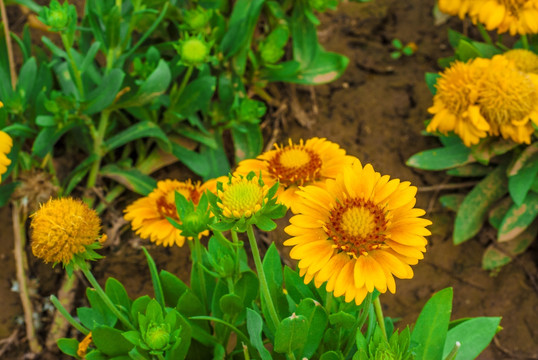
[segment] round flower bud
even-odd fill
[[[168,344],[170,339],[170,334],[165,324],[158,324],[151,323],[148,328],[146,335],[146,344],[153,350],[164,350]]]
[[[184,41],[180,46],[180,53],[182,62],[190,66],[195,66],[205,62],[209,54],[209,48],[208,44],[204,41],[200,39],[196,38],[191,38]]]
[[[67,26],[69,22],[69,18],[67,13],[65,12],[63,8],[61,8],[56,10],[52,10],[48,15],[47,19],[48,25],[54,29],[58,30],[65,29]]]

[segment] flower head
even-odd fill
[[[182,246],[185,241],[185,237],[181,235],[181,230],[177,229],[169,222],[167,218],[180,222],[175,203],[175,193],[176,191],[182,194],[186,200],[191,200],[196,206],[202,193],[199,182],[193,184],[190,180],[183,182],[169,179],[157,182],[157,187],[147,196],[137,200],[126,208],[124,218],[131,222],[132,227],[141,238],[149,239],[158,245],[169,246],[175,245]]]
[[[438,3],[439,10],[443,12],[453,16],[458,15],[462,20],[469,10],[470,6],[470,0],[439,0]]]
[[[282,217],[286,210],[284,206],[276,204],[275,194],[277,190],[276,183],[270,188],[264,183],[260,177],[255,175],[253,171],[246,176],[239,174],[230,175],[227,182],[218,182],[216,195],[208,192],[209,200],[212,206],[212,211],[220,222],[211,226],[212,228],[220,231],[234,229],[241,232],[245,231],[247,225],[251,224],[255,224],[263,230],[272,230],[277,226],[271,219]]]
[[[289,145],[283,146],[275,145],[275,150],[268,151],[260,155],[255,159],[244,160],[239,163],[236,173],[241,174],[248,174],[251,170],[256,173],[261,172],[263,181],[269,186],[279,183],[277,194],[278,202],[294,210],[293,205],[299,197],[295,194],[299,186],[311,185],[321,183],[326,179],[335,178],[343,166],[352,162],[354,158],[346,155],[345,150],[341,149],[338,144],[316,137],[295,144],[289,139]]]
[[[7,172],[7,167],[11,164],[11,160],[7,156],[10,152],[13,145],[12,138],[6,133],[0,130],[0,184],[2,181],[2,175]]]
[[[469,2],[470,6],[469,14],[474,22],[478,21],[484,24],[487,30],[492,30],[497,29],[498,33],[503,33],[509,31],[511,35],[522,34],[531,34],[538,33],[538,0],[474,0]]]
[[[193,66],[197,67],[210,60],[209,53],[210,55],[211,44],[206,42],[201,35],[197,35],[180,41],[179,44],[175,45],[174,46],[181,58],[180,63],[181,63],[187,66]]]
[[[530,73],[525,73],[519,70],[505,57],[498,55],[489,60],[481,59],[489,63],[485,69],[478,95],[478,101],[480,108],[480,112],[490,125],[489,133],[495,135],[501,134],[504,138],[509,138],[518,143],[525,143],[530,144],[530,138],[534,130],[531,121],[538,125],[538,75]]]
[[[531,73],[538,74],[538,55],[537,55],[531,51],[524,49],[514,49],[508,51],[503,54],[504,57],[512,61],[517,69],[523,72],[527,73]]]
[[[93,250],[100,247],[100,235],[101,223],[97,213],[82,201],[70,198],[60,198],[58,199],[51,199],[32,215],[32,223],[31,246],[33,254],[46,262],[61,263],[67,266],[75,256],[79,255],[85,259],[95,259],[100,257]]]
[[[427,128],[428,132],[438,131],[444,134],[450,131],[454,131],[463,141],[466,146],[478,143],[480,139],[486,136],[490,126],[480,113],[478,103],[478,92],[479,82],[483,74],[482,63],[474,60],[465,63],[457,61],[444,71],[438,79],[436,85],[437,92],[433,99],[434,105],[427,110],[434,115]]]
[[[426,213],[422,210],[414,207],[416,202],[415,196],[417,188],[397,179],[390,180],[389,175],[382,176],[374,170],[370,164],[363,167],[358,160],[355,164],[345,167],[335,180],[328,179],[323,186],[307,186],[298,191],[299,199],[297,206],[298,214],[289,219],[291,224],[285,230],[292,238],[285,241],[284,245],[293,247],[290,252],[291,257],[299,261],[298,265],[301,275],[305,275],[305,284],[313,280],[317,287],[327,281],[326,290],[337,296],[345,295],[345,302],[355,301],[359,305],[366,295],[376,289],[382,293],[388,291],[395,292],[394,276],[407,279],[414,277],[410,265],[416,264],[423,256],[427,242],[425,237],[431,233],[425,228],[432,223],[419,217]]]

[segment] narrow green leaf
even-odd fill
[[[508,211],[503,219],[498,232],[498,241],[503,242],[512,239],[523,232],[534,220],[538,214],[538,194],[533,192],[529,192],[521,205],[514,204]]]
[[[156,180],[149,176],[142,173],[136,169],[123,169],[114,164],[110,164],[100,168],[100,173],[102,176],[110,178],[125,186],[126,188],[139,194],[145,196],[152,192],[157,186]]]
[[[155,298],[162,308],[165,308],[165,304],[163,290],[158,271],[155,263],[153,259],[145,247],[141,247],[146,257],[151,276],[155,294]]]
[[[86,108],[82,111],[86,114],[92,115],[102,111],[113,103],[122,86],[125,73],[120,69],[112,69],[102,80],[98,87],[89,94],[87,96],[87,103],[83,106]]]
[[[285,280],[286,288],[290,297],[298,304],[303,298],[315,298],[314,294],[304,282],[297,272],[293,270],[286,265],[284,268],[284,276]]]
[[[485,165],[489,164],[490,160],[496,156],[504,154],[510,151],[518,146],[518,144],[511,140],[495,137],[488,137],[481,140],[478,144],[471,146],[471,155],[479,162]]]
[[[171,307],[175,307],[177,304],[180,297],[188,290],[188,286],[180,279],[176,276],[162,269],[159,274],[161,285],[162,283],[163,293],[164,297],[166,306]]]
[[[471,59],[473,59],[477,57],[483,57],[482,53],[468,41],[461,39],[460,40],[456,49],[455,53],[458,60],[465,62]]]
[[[447,194],[449,195],[444,195],[439,197],[439,201],[442,205],[443,207],[456,212],[463,201],[465,197],[465,195],[461,194]]]
[[[106,151],[110,151],[128,143],[136,139],[148,137],[152,137],[161,140],[165,151],[170,151],[172,148],[171,144],[165,133],[161,129],[158,125],[150,121],[145,121],[133,125],[107,140],[105,143]]]
[[[427,72],[425,75],[425,81],[428,87],[433,96],[434,95],[436,94],[436,87],[435,87],[437,80],[441,75],[437,73],[435,73]]]
[[[311,63],[316,57],[318,50],[318,39],[315,25],[310,21],[306,15],[307,11],[306,11],[304,3],[299,2],[293,7],[293,11],[291,19],[290,26],[293,49],[293,59],[300,63],[301,70],[310,67]]]
[[[204,76],[196,79],[188,84],[177,102],[171,110],[174,113],[180,118],[187,118],[199,111],[207,112],[210,101],[216,89],[216,77],[210,76]]]
[[[471,154],[471,149],[462,144],[455,144],[440,148],[423,151],[411,156],[406,163],[409,166],[427,170],[443,170],[452,168],[467,164],[476,160],[474,158]]]
[[[489,344],[492,340],[502,319],[499,317],[478,317],[467,320],[448,331],[443,353],[443,359],[447,356],[458,341],[461,345],[455,358],[457,360],[475,359]]]
[[[73,129],[78,124],[74,123],[71,123],[59,129],[50,127],[43,128],[38,134],[34,141],[32,149],[32,154],[38,157],[42,158],[50,152],[51,152],[54,146],[59,139],[69,131]]]
[[[483,177],[489,174],[494,168],[490,166],[486,166],[479,163],[473,163],[454,168],[446,171],[447,175],[462,177]]]
[[[222,40],[220,46],[220,48],[226,59],[234,55],[243,48],[247,48],[249,47],[252,35],[262,9],[265,0],[239,0],[235,2],[229,21],[227,31]]]
[[[414,350],[417,359],[439,360],[442,359],[443,351],[452,309],[452,288],[446,288],[434,294],[430,300],[426,303],[419,316],[411,334],[411,346],[415,345]]]
[[[250,340],[253,346],[258,352],[262,360],[271,360],[272,358],[270,353],[265,347],[262,339],[263,319],[258,313],[251,309],[247,308],[246,318],[247,328]]]
[[[19,182],[12,182],[6,184],[4,183],[0,184],[0,207],[4,206],[5,205],[9,202],[11,195],[19,184],[21,183]]]
[[[505,195],[507,191],[507,181],[505,173],[506,169],[506,165],[500,165],[494,170],[471,190],[464,200],[459,208],[456,218],[454,227],[453,238],[455,244],[459,244],[471,238],[479,232],[486,217],[488,211],[491,206]]]
[[[489,211],[488,218],[489,222],[494,228],[498,230],[506,214],[510,208],[513,204],[512,200],[508,195],[501,200]]]
[[[509,192],[512,198],[517,205],[522,205],[523,201],[530,189],[538,173],[538,142],[535,142],[524,149],[514,162],[510,166],[507,171]]]

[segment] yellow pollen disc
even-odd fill
[[[375,222],[374,215],[367,209],[363,207],[354,207],[346,210],[343,214],[341,219],[342,225],[343,230],[349,234],[353,236],[359,236],[366,237],[374,230],[375,226]]]
[[[221,195],[221,199],[223,206],[223,214],[229,217],[233,216],[239,218],[243,216],[249,217],[260,209],[263,203],[264,195],[263,189],[257,183],[245,180],[241,181],[242,182],[233,183],[226,188]]]
[[[283,152],[280,157],[280,161],[281,165],[287,168],[298,168],[305,165],[310,161],[310,157],[308,153],[302,149],[290,149],[290,150]]]
[[[315,181],[318,178],[321,171],[322,161],[318,153],[311,149],[304,146],[303,144],[297,145],[290,144],[290,145],[278,149],[274,156],[268,160],[268,171],[279,180],[281,184],[287,187],[294,184],[299,185]]]
[[[436,84],[437,92],[437,96],[451,113],[459,117],[463,113],[468,110],[469,106],[473,104],[476,91],[476,86],[475,81],[476,75],[474,69],[470,63],[455,62],[452,66],[444,71],[441,75]]]
[[[329,220],[324,229],[329,237],[334,243],[334,247],[351,256],[356,257],[363,255],[368,252],[380,248],[384,243],[386,238],[385,234],[387,227],[387,221],[383,209],[379,207],[371,201],[367,201],[358,198],[348,199],[341,202],[337,203],[330,212]]]

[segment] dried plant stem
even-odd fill
[[[17,280],[19,284],[19,294],[23,308],[26,331],[26,334],[31,352],[36,353],[40,353],[42,348],[37,339],[33,321],[33,307],[29,296],[27,276],[26,276],[28,268],[25,248],[26,238],[25,226],[27,215],[25,214],[21,217],[21,206],[18,202],[14,202],[12,212],[12,219],[14,234],[14,251],[16,267]]]
[[[6,40],[6,44],[9,62],[11,78],[11,84],[13,89],[15,89],[17,81],[17,75],[15,69],[15,65],[13,53],[12,42],[11,42],[9,26],[5,5],[3,0],[0,0],[0,6],[1,18],[3,23],[5,36]]]
[[[470,181],[466,182],[447,184],[441,184],[430,186],[422,186],[418,188],[418,192],[427,192],[445,190],[452,190],[470,187],[472,187],[477,184],[478,184],[479,181]]]

